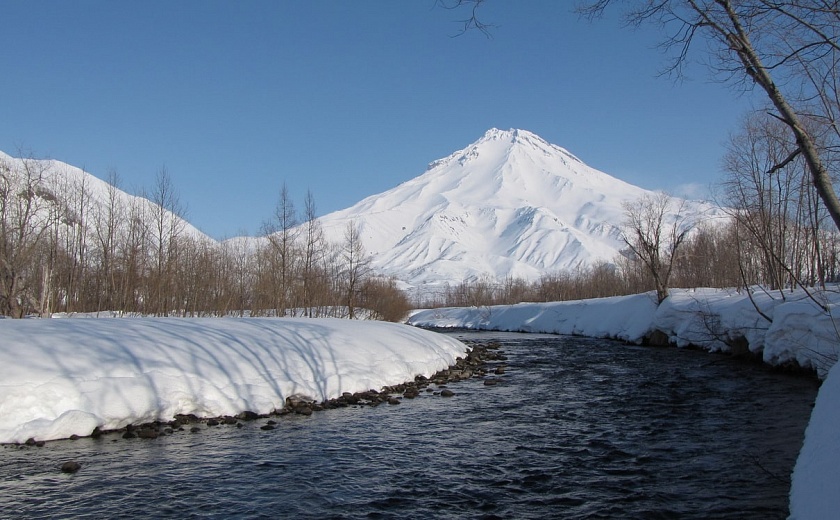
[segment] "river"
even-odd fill
[[[487,376],[499,382],[489,387],[479,377],[447,385],[456,395],[446,398],[427,393],[398,405],[348,408],[277,418],[276,430],[261,430],[265,420],[244,423],[244,427],[202,425],[199,432],[180,431],[154,439],[123,439],[118,435],[51,442],[42,447],[8,446],[0,447],[0,516],[13,518],[145,517],[227,518],[786,518],[790,477],[818,388],[814,379],[775,372],[764,366],[696,351],[631,346],[605,340],[524,334],[465,333],[454,335],[480,341],[499,340],[506,358],[504,374]],[[60,473],[59,466],[70,459],[83,464],[75,474]]]

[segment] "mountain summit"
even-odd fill
[[[587,265],[598,260],[612,260],[623,246],[619,227],[624,218],[622,203],[650,192],[589,167],[568,151],[524,130],[501,130],[493,128],[473,144],[429,165],[425,173],[381,194],[369,197],[349,208],[320,218],[327,236],[339,242],[348,222],[355,221],[360,227],[365,248],[373,257],[373,267],[418,288],[483,278],[502,279],[509,276],[533,280],[544,274]],[[710,208],[700,203],[688,203],[687,212],[699,216]]]

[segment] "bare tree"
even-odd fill
[[[62,250],[64,262],[60,267],[59,279],[63,295],[65,312],[72,312],[84,308],[86,295],[85,286],[87,279],[86,272],[89,263],[87,255],[88,251],[88,242],[89,214],[92,205],[88,174],[84,171],[78,179],[73,179],[66,177],[54,179],[53,184],[62,194],[58,203],[62,208],[59,225],[63,234],[64,242]]]
[[[166,315],[171,310],[172,298],[177,280],[172,276],[178,252],[178,243],[185,226],[183,218],[185,212],[168,171],[164,167],[158,172],[150,200],[150,210],[152,218],[151,238],[154,255],[154,272],[152,276],[152,299],[155,307],[154,312],[158,315]]]
[[[44,182],[48,172],[48,163],[25,157],[17,164],[2,162],[0,166],[0,314],[19,318],[37,307],[34,272],[38,266],[36,253],[43,244],[55,215],[55,196],[45,189]]]
[[[467,17],[458,21],[462,26],[461,33],[476,29],[480,31],[487,37],[492,36],[490,31],[495,25],[482,21],[478,13],[479,9],[486,0],[435,0],[435,3],[445,9],[454,10],[464,7],[469,11]]]
[[[273,219],[263,225],[263,233],[268,240],[273,253],[272,258],[275,258],[278,265],[272,270],[273,274],[279,278],[271,291],[273,295],[274,305],[276,315],[285,316],[291,297],[293,277],[292,275],[298,252],[295,245],[298,234],[298,223],[296,210],[284,181],[280,191],[278,202],[275,208]]]
[[[98,256],[98,264],[96,280],[96,292],[97,296],[96,311],[109,310],[115,310],[117,289],[115,267],[115,261],[120,230],[125,219],[125,209],[119,198],[119,176],[115,169],[108,172],[106,199],[99,204],[95,206],[94,225],[94,238],[97,245]]]
[[[718,223],[704,223],[694,230],[681,247],[671,280],[671,285],[687,288],[708,287],[723,287],[742,288],[749,284],[741,276],[743,272],[740,266],[738,239],[734,222]]]
[[[790,154],[797,146],[782,123],[768,115],[754,114],[744,121],[741,132],[732,138],[724,165],[726,174],[723,184],[726,205],[730,210],[735,231],[739,238],[734,245],[739,251],[739,264],[745,285],[760,285],[778,292],[783,299],[787,288],[824,286],[828,274],[835,271],[836,258],[831,252],[834,248],[836,231],[827,234],[823,229],[828,218],[814,188],[803,173],[807,166],[802,156]]]
[[[323,291],[324,285],[323,274],[320,270],[326,251],[324,240],[323,231],[317,217],[315,202],[311,191],[307,191],[304,213],[305,221],[303,228],[303,253],[301,270],[302,292],[302,303],[306,317],[313,317],[313,310],[316,300],[324,296]]]
[[[788,217],[795,211],[797,183],[789,167],[779,168],[778,164],[787,157],[796,146],[787,139],[781,123],[769,117],[754,114],[744,120],[742,132],[732,137],[724,163],[727,174],[723,183],[725,202],[735,222],[740,239],[736,245],[740,251],[741,272],[745,277],[748,272],[755,279],[744,280],[745,286],[754,283],[767,284],[771,289],[780,290],[788,285],[784,264],[790,248],[795,246],[790,231],[795,227]],[[751,264],[749,268],[743,268],[747,262]]]
[[[149,217],[148,203],[139,197],[130,200],[126,213],[125,231],[117,244],[117,253],[115,271],[117,276],[118,298],[117,306],[119,310],[126,312],[145,312],[150,301],[150,296],[148,288],[148,276],[150,257],[149,239],[150,231],[147,221]]]
[[[371,318],[395,322],[403,321],[411,309],[411,304],[406,294],[397,287],[396,281],[392,278],[382,278],[371,276],[362,284],[360,304],[371,313]]]
[[[627,201],[624,205],[626,219],[623,228],[623,239],[637,259],[642,262],[653,279],[658,301],[660,303],[668,296],[669,282],[675,263],[678,251],[691,228],[683,213],[685,200],[674,207],[674,199],[664,193],[660,192],[654,195],[646,195],[634,201]]]
[[[252,309],[255,302],[253,292],[257,283],[257,263],[260,255],[254,238],[246,236],[244,232],[239,238],[226,240],[221,243],[221,262],[227,274],[223,277],[226,285],[221,292],[224,296],[220,310],[222,315],[227,314],[233,303],[232,309],[241,317],[245,315],[245,310]]]
[[[345,303],[347,307],[350,319],[354,319],[356,303],[361,284],[370,272],[370,258],[366,255],[364,246],[362,242],[360,228],[357,223],[350,221],[345,228],[342,256],[344,261],[344,285]]]

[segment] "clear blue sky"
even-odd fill
[[[711,80],[703,66],[692,67],[685,82],[656,76],[667,60],[656,45],[661,39],[657,28],[628,29],[615,17],[591,23],[576,17],[571,0],[489,1],[481,16],[496,25],[489,40],[477,30],[455,37],[467,12],[436,8],[434,0],[215,1],[209,0],[147,1],[6,1],[0,7],[4,27],[0,33],[0,150],[16,156],[19,150],[72,163],[102,178],[115,168],[128,192],[152,187],[156,173],[166,166],[192,223],[215,238],[258,232],[261,222],[271,216],[280,185],[285,181],[299,208],[308,189],[313,193],[319,214],[341,209],[423,173],[427,164],[475,141],[490,127],[527,129],[571,151],[589,165],[642,187],[679,192],[687,184],[705,186],[717,179],[725,140],[749,105],[751,99]]]

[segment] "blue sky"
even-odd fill
[[[662,38],[656,27],[625,28],[617,16],[591,23],[572,13],[572,0],[489,1],[481,15],[495,26],[489,39],[476,30],[456,37],[466,12],[436,7],[434,0],[286,1],[10,1],[2,3],[0,107],[0,150],[63,160],[105,179],[110,168],[116,170],[128,192],[152,187],[156,174],[165,166],[194,225],[216,238],[259,232],[261,222],[270,216],[283,182],[301,209],[307,189],[313,193],[319,214],[341,209],[423,173],[428,163],[478,140],[489,127],[526,129],[572,152],[589,165],[642,187],[680,192],[685,185],[706,186],[718,179],[723,146],[752,99],[712,80],[703,66],[690,67],[684,82],[656,76],[668,61],[656,45]]]

